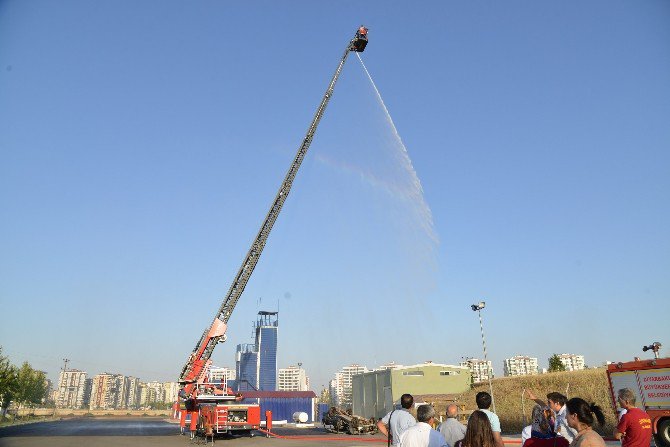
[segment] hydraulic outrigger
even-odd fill
[[[348,44],[295,157],[280,187],[260,229],[250,248],[211,325],[205,330],[183,368],[179,380],[183,388],[179,391],[180,406],[182,410],[180,424],[183,433],[187,414],[191,416],[190,427],[192,437],[198,429],[208,432],[222,433],[231,430],[249,430],[258,428],[260,421],[260,412],[258,408],[250,408],[244,414],[237,412],[237,421],[232,421],[227,415],[234,412],[229,403],[240,399],[224,384],[222,389],[207,383],[207,373],[211,362],[210,358],[216,345],[225,341],[228,321],[261,255],[272,228],[290,191],[294,179],[309,148],[320,121],[333,94],[334,89],[350,51],[363,52],[368,42],[367,29],[362,25]],[[245,409],[252,406],[239,407]]]

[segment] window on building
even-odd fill
[[[443,376],[447,376],[460,374],[460,371],[440,371],[440,375]]]
[[[402,375],[405,376],[424,376],[424,372],[422,371],[403,371]]]

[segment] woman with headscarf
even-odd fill
[[[532,424],[523,431],[531,433],[526,435],[527,439],[522,440],[523,447],[568,447],[569,443],[565,438],[558,436],[554,430],[553,414],[549,408],[537,405],[533,408],[532,415]]]

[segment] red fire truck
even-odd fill
[[[629,388],[636,394],[636,405],[644,410],[651,416],[652,428],[657,447],[670,447],[670,357],[644,360],[637,358],[633,361],[613,363],[609,365],[607,371],[613,408],[618,412],[622,409],[618,406],[617,397],[618,389]],[[653,350],[656,356],[661,343],[654,343],[643,350]]]
[[[348,44],[318,108],[316,113],[280,187],[268,213],[212,323],[204,332],[184,366],[179,379],[181,386],[178,403],[181,432],[185,433],[187,421],[192,439],[196,436],[212,436],[233,431],[249,431],[260,428],[260,407],[256,405],[241,405],[241,396],[234,394],[226,384],[214,384],[208,377],[208,371],[211,364],[210,358],[216,345],[225,341],[228,321],[261,255],[273,226],[289,193],[296,175],[312,141],[319,123],[333,94],[334,88],[350,52],[363,52],[368,42],[367,29],[362,26]]]

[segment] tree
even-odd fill
[[[19,405],[27,405],[40,404],[46,396],[47,387],[46,384],[46,378],[44,372],[34,370],[29,363],[24,362],[17,372],[17,390],[15,395],[15,399]]]
[[[553,354],[548,360],[549,362],[549,366],[548,371],[550,372],[565,371],[566,369],[565,365],[562,362],[557,354]]]
[[[331,401],[330,390],[324,387],[321,391],[320,394],[319,399],[319,403],[330,403]]]
[[[17,387],[17,372],[15,367],[11,365],[8,358],[2,355],[2,347],[0,347],[0,417],[4,417],[7,408],[14,397]]]

